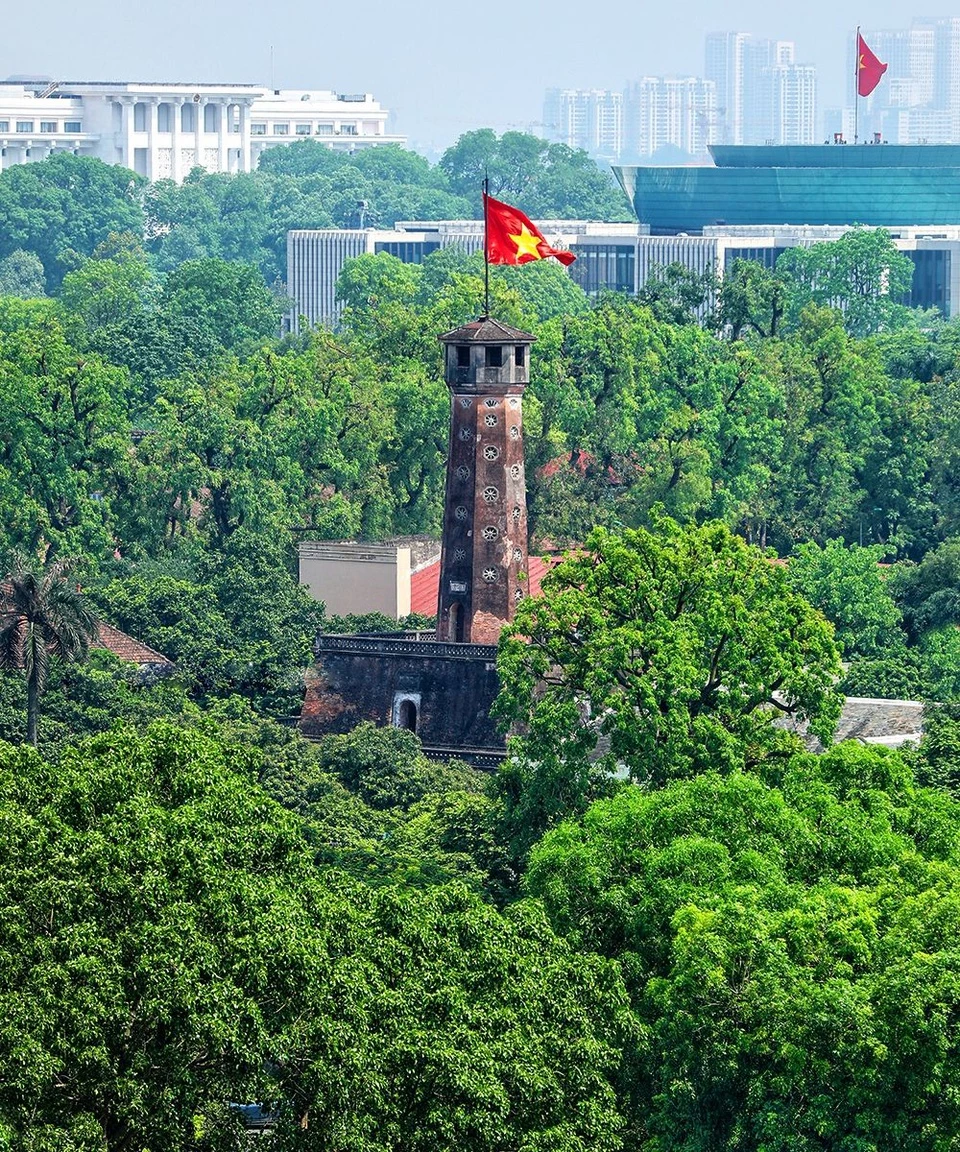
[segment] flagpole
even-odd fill
[[[854,87],[855,109],[855,123],[854,144],[858,144],[858,123],[859,101],[859,82],[860,60],[860,26],[858,25],[856,30],[855,53]]]
[[[488,201],[489,183],[488,174],[485,173],[483,181],[484,241],[484,318],[488,318],[490,313],[489,270],[488,225]]]

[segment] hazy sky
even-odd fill
[[[383,0],[290,0],[277,4],[219,0],[46,0],[41,10],[25,3],[6,5],[0,74],[37,73],[65,79],[89,79],[270,82],[270,51],[273,46],[275,85],[371,92],[394,112],[394,128],[423,150],[444,147],[469,127],[538,129],[544,88],[551,86],[619,88],[643,74],[703,73],[703,36],[710,30],[744,30],[760,36],[796,40],[799,61],[818,65],[821,107],[840,103],[845,84],[845,37],[855,26],[906,27],[914,17],[960,16],[960,3],[928,2],[920,14],[887,0],[856,5],[849,0],[808,0],[787,5],[761,0],[731,0],[722,6],[707,0],[599,0],[593,4],[560,0],[548,5],[525,0],[474,0],[473,4],[420,0],[403,5]]]

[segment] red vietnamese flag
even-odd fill
[[[576,258],[573,253],[551,247],[540,232],[527,216],[516,208],[495,199],[484,193],[484,204],[486,227],[486,260],[493,264],[518,265],[547,258],[552,256],[565,265],[571,265]]]
[[[858,31],[857,91],[860,97],[869,96],[876,88],[887,69],[888,65],[881,62],[869,48]]]

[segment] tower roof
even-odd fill
[[[535,337],[488,317],[485,317],[437,337],[441,342],[462,344],[469,343],[493,344],[500,343],[506,344],[531,343],[535,342]]]

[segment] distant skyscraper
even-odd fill
[[[934,25],[934,81],[933,102],[934,106],[955,115],[960,111],[960,18],[955,17],[936,21]]]
[[[705,45],[706,76],[716,84],[718,135],[720,142],[736,144],[780,144],[813,143],[817,136],[816,113],[816,71],[812,65],[797,65],[794,42],[754,39],[743,31],[708,34]]]
[[[749,33],[739,32],[722,32],[707,35],[705,47],[705,78],[715,85],[719,142],[734,144],[743,144],[744,106],[744,71],[746,46],[750,39]]]
[[[715,84],[698,77],[644,77],[625,93],[624,118],[624,153],[637,159],[653,155],[664,146],[672,146],[694,157],[705,156],[708,144],[717,142],[717,98]]]
[[[762,69],[757,82],[759,105],[754,131],[748,134],[746,143],[799,144],[812,144],[817,142],[816,91],[816,73],[813,66],[791,63],[774,64]]]
[[[549,140],[585,150],[595,156],[607,159],[617,159],[621,155],[623,139],[623,93],[616,91],[553,88],[545,93],[543,117],[545,134]]]

